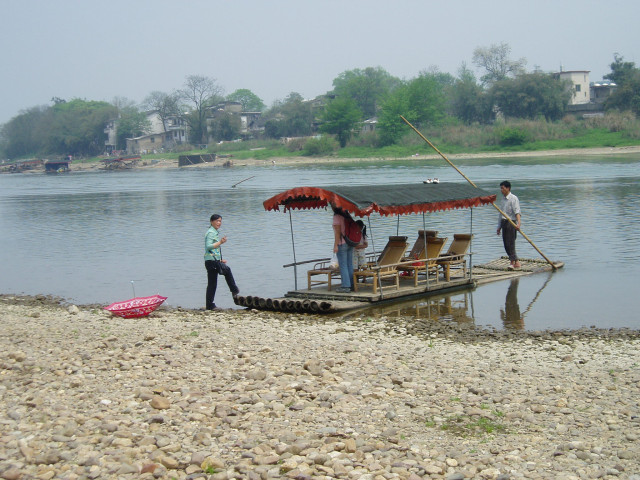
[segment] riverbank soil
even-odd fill
[[[628,147],[611,147],[580,149],[568,149],[522,152],[463,154],[452,154],[447,156],[452,162],[458,159],[479,158],[510,158],[559,156],[572,156],[640,154],[640,146],[630,146]],[[180,168],[205,168],[222,167],[224,162],[230,161],[232,166],[250,166],[263,165],[267,166],[280,165],[303,165],[308,164],[370,161],[377,160],[373,158],[348,158],[326,157],[285,157],[265,160],[257,159],[236,159],[232,157],[221,161],[198,164]],[[178,160],[173,160],[146,158],[135,164],[132,168],[178,168]],[[70,167],[72,171],[99,170],[104,166],[100,161],[90,163],[73,163]],[[431,155],[415,155],[410,159],[436,159],[441,157],[436,154]]]
[[[411,479],[583,479],[592,478],[640,480],[640,340],[639,331],[585,329],[561,332],[493,332],[459,324],[416,323],[411,319],[337,319],[253,311],[203,311],[162,308],[145,319],[124,319],[113,317],[100,306],[74,306],[54,298],[1,295],[0,300],[0,412],[0,479],[123,479],[127,478],[192,479]]]

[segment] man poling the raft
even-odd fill
[[[476,188],[476,184],[472,181],[460,170],[434,145],[415,127],[402,115],[399,117],[412,129],[432,148],[469,183]],[[554,271],[558,268],[552,261],[543,254],[533,242],[513,221],[509,216],[494,203],[491,204],[498,210],[502,217],[508,221],[514,228],[520,232],[522,236],[526,239],[551,267]]]

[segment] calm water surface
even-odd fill
[[[283,190],[302,185],[367,184],[418,182],[434,176],[442,181],[465,182],[452,168],[435,161],[386,161],[300,167],[273,165],[258,167],[162,169],[115,172],[74,172],[64,175],[14,174],[0,177],[0,293],[54,294],[78,303],[110,303],[136,296],[160,294],[168,297],[167,305],[194,308],[203,307],[206,275],[203,263],[203,239],[211,213],[223,213],[222,230],[229,240],[222,250],[244,295],[280,296],[294,287],[294,269],[282,267],[293,261],[289,214],[263,211],[262,201]],[[479,186],[499,195],[499,181],[510,178],[523,208],[523,230],[550,259],[565,261],[566,267],[555,273],[523,277],[518,282],[501,281],[467,292],[390,306],[369,313],[373,315],[408,314],[439,321],[468,322],[500,328],[575,328],[584,326],[640,328],[638,309],[640,266],[640,156],[460,160],[455,163]],[[426,215],[426,226],[451,239],[455,232],[474,231],[474,264],[504,255],[500,238],[496,236],[497,212],[488,206],[464,211],[442,212]],[[329,256],[332,248],[331,211],[317,210],[292,213],[296,261]],[[398,232],[414,239],[423,222],[422,214],[398,218],[370,217],[374,245],[381,249],[387,236]],[[539,258],[537,252],[520,236],[516,245],[521,258]],[[235,307],[225,285],[219,286],[216,302],[220,307]],[[306,269],[298,269],[298,285],[306,285]]]

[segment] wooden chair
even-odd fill
[[[462,268],[463,272],[463,275],[466,274],[466,255],[470,245],[473,234],[454,234],[454,238],[447,251],[445,254],[440,255],[440,259],[436,263],[442,267],[445,278],[446,281],[450,281],[450,272],[452,267],[457,268]]]
[[[378,282],[384,279],[393,278],[395,282],[396,289],[399,289],[399,274],[397,264],[400,263],[408,247],[407,237],[389,237],[389,240],[382,253],[376,265],[370,266],[367,269],[354,272],[353,279],[353,283],[356,293],[360,285],[358,282],[361,277],[365,282],[368,277],[372,278],[372,284],[373,294],[377,294],[378,290]]]
[[[330,261],[328,258],[327,260],[316,263],[312,270],[307,271],[308,286],[308,290],[311,290],[312,286],[327,284],[328,291],[331,291],[333,277],[340,277],[340,273],[339,269],[334,269],[330,268]],[[315,276],[322,276],[327,278],[314,279]]]
[[[435,278],[438,283],[438,259],[448,238],[432,237],[427,236],[427,245],[426,252],[423,246],[423,248],[414,264],[402,265],[398,267],[399,270],[409,272],[413,275],[414,281],[414,286],[418,287],[418,275],[424,271],[428,279],[430,273],[435,272]]]
[[[424,253],[425,243],[426,245],[425,238],[436,237],[438,232],[435,230],[418,230],[418,237],[415,242],[411,250],[404,260],[419,259],[420,255]]]

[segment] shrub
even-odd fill
[[[308,140],[305,138],[295,138],[286,143],[286,147],[289,152],[299,152],[303,151],[305,145]]]
[[[528,135],[526,131],[522,128],[514,127],[505,127],[498,132],[500,145],[507,146],[513,146],[520,145],[524,144],[527,140]]]
[[[587,128],[600,129],[606,129],[611,132],[629,131],[638,130],[638,122],[634,114],[628,111],[622,112],[614,111],[601,116],[592,117],[586,120],[585,124]]]
[[[338,142],[334,138],[327,136],[323,136],[319,138],[312,138],[307,140],[302,151],[302,155],[306,156],[310,156],[329,155],[338,150],[339,146]]]
[[[360,147],[368,147],[375,148],[378,144],[378,135],[376,131],[358,134],[352,137],[348,142],[347,146]]]

